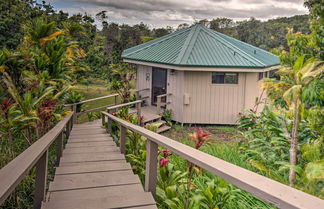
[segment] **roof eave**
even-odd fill
[[[254,66],[256,67],[244,66],[211,66],[191,65],[180,65],[167,63],[153,62],[146,61],[142,60],[138,60],[126,58],[124,56],[123,60],[124,62],[136,64],[141,65],[171,69],[185,71],[202,71],[208,72],[213,71],[217,71],[238,72],[264,72],[279,68],[281,66],[278,64],[260,67]]]

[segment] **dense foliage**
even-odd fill
[[[2,167],[37,140],[65,115],[62,104],[79,102],[83,99],[81,95],[70,90],[70,86],[78,82],[89,86],[89,77],[102,78],[109,82],[108,87],[119,94],[123,103],[130,100],[135,75],[133,66],[122,63],[121,53],[125,49],[173,32],[171,27],[151,29],[143,23],[133,25],[110,23],[104,10],[94,17],[78,14],[70,15],[61,11],[55,11],[52,6],[44,2],[38,3],[33,0],[0,0],[0,162]],[[246,140],[236,147],[208,144],[208,133],[199,130],[191,135],[192,141],[184,143],[237,165],[318,196],[323,197],[324,174],[324,128],[324,106],[323,49],[324,45],[323,8],[321,0],[306,0],[305,5],[310,9],[310,15],[278,18],[262,22],[254,18],[237,22],[227,18],[218,18],[211,20],[201,20],[196,22],[215,30],[256,46],[272,51],[279,56],[283,67],[277,74],[281,80],[265,79],[264,86],[268,96],[268,103],[261,113],[250,111],[243,113],[240,120],[240,127]],[[268,204],[189,163],[168,151],[161,148],[159,159],[159,172],[157,194],[159,208],[274,208]],[[135,133],[127,131],[127,159],[132,165],[134,171],[144,181],[146,151],[145,146],[146,139]],[[27,208],[31,206],[34,183],[34,172],[33,170],[9,198],[2,208]],[[126,109],[118,113],[118,116],[135,124],[141,123],[141,118],[128,114]],[[171,125],[172,112],[166,111],[162,116]],[[103,25],[100,30],[94,25],[95,17]],[[118,127],[114,126],[115,139],[118,144]],[[92,120],[99,115],[88,113],[88,119]],[[159,123],[145,128],[157,130]],[[191,26],[183,23],[176,30]],[[80,104],[76,111],[81,111]]]
[[[292,186],[323,198],[324,194],[323,188],[324,176],[324,131],[323,127],[324,111],[323,98],[324,88],[323,84],[324,78],[323,45],[322,38],[319,39],[323,32],[323,9],[321,5],[318,1],[306,1],[306,5],[310,8],[311,16],[311,33],[307,34],[288,32],[287,36],[288,50],[276,49],[281,61],[282,67],[277,73],[280,79],[264,79],[263,83],[263,87],[266,91],[268,96],[268,104],[260,114],[251,110],[241,115],[240,121],[242,130],[248,141],[241,146],[247,161],[261,173],[284,183],[288,183]]]
[[[59,29],[55,23],[40,17],[32,20],[24,25],[24,38],[16,50],[10,51],[5,49],[0,52],[0,124],[1,150],[0,161],[2,167],[32,144],[48,131],[54,125],[63,118],[66,113],[63,109],[62,105],[64,101],[65,94],[69,91],[70,85],[74,80],[75,76],[74,72],[78,71],[80,67],[78,60],[84,58],[84,52],[79,46],[72,35],[69,25],[65,25],[64,29]],[[34,177],[34,172],[32,172],[8,199],[2,207],[7,208],[20,208],[29,207],[32,202],[32,196]],[[51,150],[49,159],[52,159]]]

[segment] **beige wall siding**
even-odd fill
[[[136,84],[136,89],[139,90],[148,88],[151,89],[152,77],[152,67],[148,66],[140,65],[137,66]],[[149,96],[149,97],[150,98],[146,99],[146,103],[150,105],[151,103],[151,90],[147,91],[144,91],[140,93],[142,97]],[[147,72],[149,74],[149,78],[147,81],[146,76]]]
[[[258,73],[239,73],[239,84],[211,84],[212,72],[201,72],[181,71],[177,70],[171,73],[171,69],[168,69],[167,78],[167,93],[172,94],[168,98],[169,103],[167,108],[172,110],[173,114],[173,120],[182,123],[219,124],[236,124],[238,117],[238,113],[245,109],[252,109],[255,105],[255,99],[260,96],[261,92],[260,86],[262,81],[258,81]],[[149,87],[150,91],[141,92],[142,96],[149,96],[146,102],[149,106],[151,103],[152,67],[142,65],[138,65],[137,69],[136,89],[144,89]],[[185,104],[185,95],[189,96],[189,104]],[[147,72],[150,75],[148,80],[146,80],[146,76]],[[262,110],[262,105],[259,105],[258,111]]]
[[[168,104],[167,108],[172,110],[172,119],[178,122],[182,122],[183,120],[183,105],[184,85],[184,71],[176,71],[172,73],[170,69],[169,68],[167,75],[167,93],[171,94],[171,96],[168,96],[168,100],[169,104]]]
[[[189,95],[190,99],[190,104],[184,106],[184,122],[187,123],[218,124],[235,124],[238,118],[238,114],[244,107],[245,73],[239,73],[239,80],[238,84],[211,84],[212,72],[185,72],[184,76],[185,82],[184,93]]]
[[[261,83],[262,85],[262,80],[258,80],[258,73],[245,73],[246,77],[245,86],[245,96],[244,109],[254,109],[256,104],[256,98],[262,97],[261,100],[265,100],[266,96],[265,92],[262,92]],[[258,112],[262,110],[263,108],[263,104],[259,104],[258,107]]]

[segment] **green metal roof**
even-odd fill
[[[246,68],[262,68],[279,65],[279,59],[274,55],[264,50],[259,48],[235,39],[205,27],[199,24],[197,24],[188,28],[177,31],[173,33],[128,49],[124,50],[122,54],[122,58],[138,61],[158,63],[162,64],[182,66],[217,67]]]

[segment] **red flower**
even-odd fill
[[[204,132],[202,129],[203,128],[200,128],[195,130],[197,131],[191,134],[188,135],[195,141],[195,148],[198,149],[205,143],[207,142],[207,137],[211,136],[211,134],[209,133]]]
[[[2,103],[0,104],[0,108],[4,114],[7,119],[7,117],[9,112],[10,106],[11,108],[12,103],[11,99],[4,99]]]
[[[165,158],[171,155],[171,151],[169,150],[162,150],[158,152],[162,153],[164,158]]]
[[[167,166],[168,162],[169,164],[169,159],[167,158],[162,158],[160,161],[160,167],[164,167]]]

